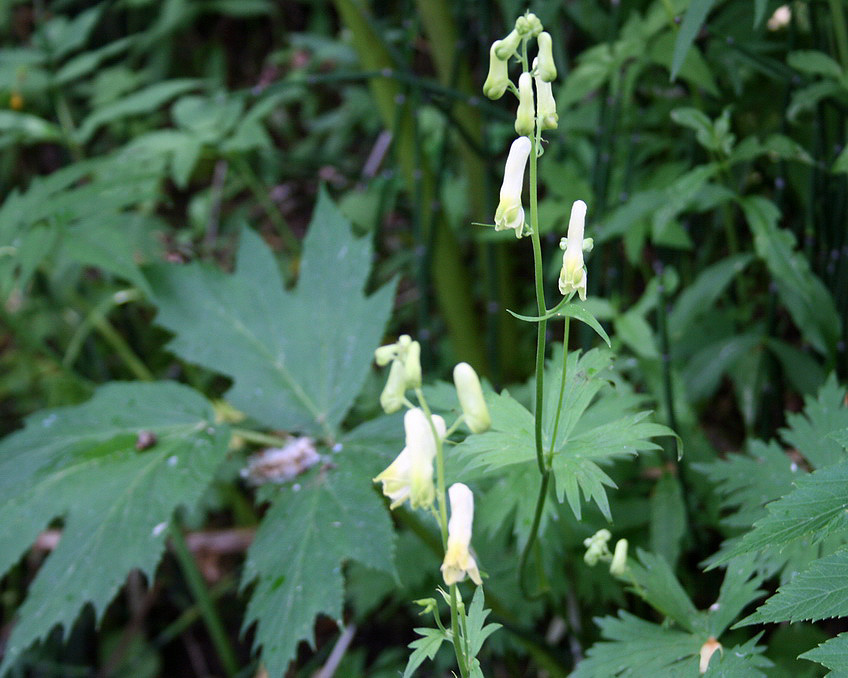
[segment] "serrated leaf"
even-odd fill
[[[817,647],[802,654],[798,657],[812,661],[817,662],[836,672],[848,672],[848,633],[842,633],[821,644]]]
[[[402,678],[411,678],[417,668],[426,660],[432,660],[435,656],[444,641],[447,640],[445,633],[438,629],[426,628],[415,628],[415,632],[423,636],[409,644],[409,647],[414,650],[409,659]]]
[[[771,547],[783,548],[798,539],[807,538],[813,541],[819,541],[833,533],[844,533],[848,524],[848,514],[844,511],[848,501],[848,462],[818,470],[799,479],[796,488],[792,492],[767,506],[768,515],[757,522],[749,533],[716,563],[725,562],[733,557]]]
[[[746,606],[766,593],[758,588],[765,576],[762,572],[757,572],[756,560],[748,555],[729,562],[718,598],[708,611],[707,622],[710,636],[719,638]]]
[[[762,653],[765,648],[756,644],[762,634],[760,634],[741,645],[727,648],[715,653],[711,659],[708,670],[704,675],[705,678],[766,678],[768,674],[758,669],[772,667],[773,663],[766,657]]]
[[[158,266],[150,271],[149,277],[159,311],[157,321],[177,335],[169,347],[181,357],[232,377],[235,382],[227,396],[234,406],[270,427],[332,437],[361,388],[390,312],[394,285],[388,284],[369,297],[363,294],[371,263],[372,245],[367,239],[354,239],[349,224],[322,191],[304,245],[297,289],[285,291],[275,258],[259,236],[247,229],[242,233],[235,274],[228,275],[210,265]]]
[[[608,464],[615,459],[660,447],[650,438],[672,434],[666,426],[644,421],[649,412],[633,412],[643,398],[611,392],[597,399],[599,391],[609,384],[606,377],[613,356],[607,350],[593,349],[581,357],[577,351],[568,354],[567,376],[558,424],[556,418],[562,371],[561,347],[555,350],[545,377],[545,409],[542,432],[544,450],[552,450],[557,497],[560,502],[567,499],[577,518],[581,515],[580,491],[588,499],[594,500],[605,515],[610,516],[604,487],[615,487],[614,483],[598,465]],[[466,460],[469,470],[484,468],[494,470],[521,464],[536,464],[534,418],[530,412],[507,394],[492,395],[487,400],[492,420],[491,431],[469,437],[455,448],[455,453]],[[520,510],[516,517],[524,517]]]
[[[484,598],[483,587],[477,587],[474,594],[471,604],[467,609],[466,632],[465,640],[469,649],[468,655],[474,658],[478,655],[486,639],[493,633],[503,626],[497,623],[484,624],[486,619],[492,610],[484,610]]]
[[[588,651],[585,659],[579,663],[570,678],[614,678],[620,676],[651,676],[655,678],[699,678],[698,654],[703,641],[691,634],[644,621],[625,611],[619,611],[618,617],[608,617],[596,620],[601,629],[604,641],[595,643]]]
[[[370,480],[381,468],[383,459],[343,441],[343,451],[333,457],[331,467],[320,469],[294,486],[282,489],[263,519],[255,539],[248,552],[242,584],[256,583],[246,613],[244,628],[256,623],[254,647],[262,649],[262,661],[272,676],[284,675],[301,639],[311,642],[315,616],[322,613],[337,621],[342,615],[343,591],[342,562],[353,559],[368,567],[393,573],[393,529],[383,503],[373,488]]]
[[[0,671],[1,675],[32,642],[45,636],[58,624],[69,630],[82,607],[90,602],[98,620],[132,569],[139,569],[151,580],[160,558],[174,509],[181,505],[191,506],[199,499],[226,453],[229,436],[228,428],[214,424],[214,413],[208,402],[190,388],[172,383],[115,383],[100,388],[92,399],[83,405],[42,412],[28,418],[25,428],[0,442],[0,496],[4,497],[0,512],[0,574],[5,573],[54,518],[64,517],[63,537],[39,571],[18,614]],[[136,451],[137,435],[144,430],[155,435],[155,443],[148,450]]]
[[[740,203],[754,237],[754,243],[757,254],[766,264],[778,289],[778,293],[805,339],[824,356],[833,356],[840,334],[842,321],[836,309],[833,298],[819,278],[813,274],[807,261],[803,254],[795,250],[795,238],[792,232],[778,227],[779,211],[773,203],[760,196],[741,198]]]
[[[751,615],[739,622],[737,626],[759,623],[788,621],[792,622],[805,620],[816,621],[835,617],[848,616],[848,549],[844,549],[818,560],[783,586]]]
[[[848,456],[848,449],[833,435],[848,428],[848,408],[845,403],[846,393],[845,389],[839,385],[833,373],[822,387],[816,397],[806,397],[803,413],[787,414],[788,427],[780,431],[781,437],[788,443],[793,446],[817,469],[845,460]]]

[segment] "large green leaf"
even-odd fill
[[[837,636],[829,640],[815,648],[806,652],[799,657],[801,658],[820,663],[835,672],[840,672],[831,674],[834,678],[838,675],[843,675],[848,672],[848,633],[842,633]]]
[[[819,468],[848,459],[848,450],[835,434],[848,430],[848,409],[845,405],[846,390],[838,384],[835,375],[831,375],[815,397],[806,397],[803,413],[787,413],[788,428],[780,430],[781,437],[800,452],[813,466]]]
[[[742,621],[739,625],[769,622],[796,621],[809,620],[814,621],[848,615],[848,550],[844,549],[818,560],[783,586],[754,613]]]
[[[238,408],[270,427],[332,437],[362,386],[391,309],[394,285],[387,285],[368,298],[363,291],[370,269],[372,246],[367,239],[354,239],[349,224],[323,192],[318,201],[304,245],[297,289],[285,291],[275,257],[259,236],[248,229],[242,233],[235,274],[229,275],[208,264],[154,267],[148,275],[159,311],[158,322],[177,334],[169,347],[181,357],[232,377],[235,382],[227,397]]]
[[[556,422],[562,372],[562,351],[558,347],[546,372],[542,437],[544,449],[551,450],[558,501],[567,500],[577,518],[582,514],[580,494],[596,502],[603,513],[610,519],[610,510],[604,487],[615,487],[614,483],[600,467],[616,459],[659,447],[649,439],[671,434],[667,427],[644,420],[649,413],[635,411],[644,399],[610,388],[607,379],[612,356],[607,350],[594,349],[581,356],[578,351],[569,353],[567,360],[567,378],[563,391],[561,412]],[[523,464],[536,464],[534,416],[509,394],[487,396],[492,422],[491,431],[469,437],[454,449],[454,453],[467,462],[469,470],[482,469],[496,470]],[[512,504],[501,508],[506,516],[515,508],[520,521],[527,517],[521,508],[526,501],[513,492]],[[521,534],[525,530],[517,523],[516,533]]]
[[[248,552],[243,580],[245,584],[257,581],[246,613],[245,628],[256,622],[255,647],[262,647],[262,660],[271,676],[283,676],[300,640],[311,640],[314,620],[319,613],[341,620],[343,599],[342,563],[351,558],[371,568],[393,573],[393,528],[382,501],[369,480],[380,471],[385,459],[373,453],[380,441],[354,432],[341,442],[342,450],[332,458],[331,462],[294,485],[280,491],[262,522],[254,542]]]
[[[25,428],[0,442],[0,574],[6,572],[54,518],[64,518],[63,534],[59,544],[40,569],[18,614],[0,671],[4,672],[31,643],[46,636],[57,624],[68,630],[83,606],[91,602],[98,620],[131,570],[140,569],[151,580],[163,550],[168,527],[176,506],[192,506],[204,491],[226,452],[229,435],[228,428],[214,424],[214,412],[206,400],[189,388],[173,383],[116,383],[102,387],[91,400],[83,405],[42,412],[28,418]],[[154,434],[156,441],[149,449],[136,450],[138,434],[144,431]]]

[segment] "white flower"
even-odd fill
[[[464,580],[467,574],[473,582],[479,586],[482,582],[476,561],[470,552],[474,506],[473,494],[467,486],[461,483],[455,483],[449,489],[451,512],[448,529],[449,533],[446,552],[441,569],[445,583],[449,586]]]
[[[412,508],[428,508],[432,505],[435,494],[433,479],[433,461],[437,452],[437,445],[429,422],[425,413],[420,408],[414,408],[407,411],[404,417],[406,445],[398,456],[386,469],[372,480],[383,483],[383,494],[392,500],[390,508],[394,509],[409,499]],[[434,414],[432,421],[439,436],[444,437],[446,430],[445,421],[439,416]]]
[[[516,237],[520,237],[524,227],[524,212],[521,202],[524,174],[531,147],[531,142],[527,137],[521,136],[512,143],[506,163],[503,182],[500,191],[500,200],[495,215],[495,230],[515,229]]]
[[[791,8],[787,5],[782,5],[776,9],[767,22],[767,28],[771,31],[777,31],[788,26],[792,18],[792,13]]]
[[[474,370],[468,363],[463,362],[456,365],[453,372],[454,381],[460,403],[466,422],[473,433],[480,433],[486,431],[491,426],[491,419],[487,408],[478,376]]]
[[[523,72],[519,77],[518,83],[519,97],[519,101],[514,128],[518,135],[529,136],[533,134],[535,129],[535,109],[532,80],[532,76],[527,72]]]
[[[583,256],[584,248],[591,249],[592,244],[590,239],[583,240],[585,218],[587,207],[583,200],[578,200],[573,203],[563,257],[563,263],[558,284],[560,292],[564,295],[577,291],[581,300],[586,300],[586,293],[587,279]]]

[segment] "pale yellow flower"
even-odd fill
[[[482,581],[476,561],[470,551],[470,546],[474,509],[474,501],[472,492],[467,486],[461,483],[455,483],[449,489],[451,512],[448,529],[449,533],[446,552],[441,569],[445,583],[449,586],[462,581],[468,576],[478,586],[482,585]]]
[[[563,256],[563,263],[559,278],[558,285],[561,294],[567,295],[577,290],[580,300],[586,300],[587,284],[587,278],[583,255],[584,248],[591,249],[591,239],[584,240],[584,227],[587,208],[586,203],[581,200],[576,200],[573,204],[569,224],[567,238],[564,243],[565,249]]]
[[[390,508],[394,509],[409,500],[412,508],[429,508],[433,503],[435,495],[433,461],[437,452],[437,445],[432,429],[425,413],[419,408],[412,408],[405,413],[404,422],[406,445],[398,456],[386,469],[372,480],[383,483],[383,494],[391,500]],[[437,433],[441,437],[445,436],[446,428],[444,420],[439,415],[433,415],[432,420]]]
[[[524,174],[531,147],[531,142],[527,137],[521,136],[512,143],[506,162],[503,181],[500,191],[500,200],[495,213],[495,230],[515,229],[516,237],[521,237],[524,228],[525,214],[521,202]]]
[[[491,421],[478,376],[472,367],[467,363],[462,362],[456,365],[453,372],[454,381],[460,403],[466,422],[473,433],[480,433],[489,429]]]

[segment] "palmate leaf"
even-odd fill
[[[644,421],[649,412],[634,412],[643,398],[611,389],[608,379],[612,357],[609,351],[594,349],[581,356],[576,352],[570,353],[559,421],[555,424],[561,376],[561,348],[555,354],[546,373],[545,414],[543,421],[543,444],[546,450],[553,447],[553,465],[558,501],[567,500],[578,520],[582,513],[580,495],[595,502],[607,518],[611,518],[605,487],[616,487],[601,467],[616,459],[659,447],[649,439],[672,434],[667,427]],[[493,424],[490,431],[469,437],[455,448],[454,454],[465,460],[469,471],[478,469],[497,470],[515,466],[536,467],[536,458],[533,414],[506,393],[486,396]],[[525,531],[517,524],[516,533]],[[505,513],[513,512],[513,508],[504,508]]]
[[[368,481],[385,465],[385,456],[374,453],[384,445],[379,426],[365,425],[341,441],[342,451],[333,456],[329,464],[306,477],[299,484],[281,490],[263,519],[254,542],[248,552],[243,579],[243,585],[255,582],[243,627],[256,623],[255,647],[262,647],[262,661],[272,678],[283,677],[300,640],[311,640],[315,616],[322,613],[338,621],[342,615],[343,591],[342,563],[351,558],[368,567],[392,573],[394,547],[392,526],[383,503]],[[400,430],[400,422],[392,420],[393,425]]]
[[[139,569],[151,580],[161,555],[174,510],[180,505],[191,506],[199,499],[226,453],[230,433],[225,426],[216,425],[213,410],[205,399],[187,387],[171,383],[116,383],[100,388],[92,399],[83,405],[42,412],[29,418],[24,429],[3,439],[0,450],[0,576],[7,571],[55,517],[65,519],[61,541],[39,571],[20,610],[7,645],[0,674],[10,667],[27,647],[59,625],[68,630],[85,604],[91,602],[98,620],[132,569]],[[148,449],[136,450],[137,437],[142,430],[152,433],[157,441]]]
[[[768,599],[756,612],[740,622],[739,626],[756,623],[809,620],[814,621],[848,615],[848,549],[844,549],[818,560],[779,589],[777,593]]]
[[[258,235],[247,229],[242,233],[235,274],[229,275],[210,265],[156,266],[148,275],[159,311],[157,321],[177,335],[169,347],[183,358],[234,378],[234,384],[227,396],[234,406],[270,427],[332,437],[363,384],[375,347],[379,344],[391,307],[394,285],[387,285],[368,298],[363,291],[370,269],[372,246],[367,239],[354,239],[349,224],[323,191],[319,198],[304,245],[297,288],[286,292],[274,256]]]
[[[842,633],[813,649],[806,652],[799,657],[801,658],[820,663],[835,672],[829,675],[834,678],[838,675],[841,676],[848,673],[848,633]]]
[[[848,501],[848,461],[806,475],[798,480],[796,489],[780,499],[769,504],[767,508],[768,514],[754,525],[753,530],[722,555],[714,564],[725,562],[736,556],[773,547],[782,548],[804,537],[813,542],[819,542],[832,535],[845,534],[848,527],[848,514],[844,511]]]
[[[787,413],[788,428],[780,430],[781,437],[788,443],[796,448],[814,467],[819,468],[848,459],[848,445],[842,436],[848,433],[848,408],[845,404],[846,390],[838,384],[835,374],[831,374],[815,398],[806,397],[803,413]]]

